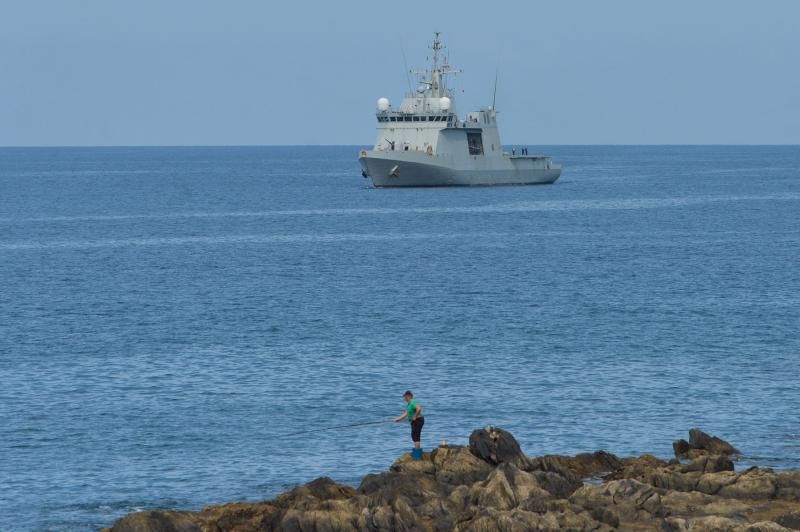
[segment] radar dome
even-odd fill
[[[384,97],[380,97],[377,102],[377,106],[380,111],[386,111],[390,108],[390,103],[388,99]]]
[[[441,110],[445,111],[449,110],[451,106],[451,102],[450,98],[445,96],[445,97],[440,98],[440,106]]]

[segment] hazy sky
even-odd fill
[[[426,2],[223,0],[0,0],[0,145],[371,144],[374,139],[376,98],[386,96],[397,105],[407,89],[402,49],[410,66],[425,66],[433,30],[441,31],[454,65],[464,69],[458,99],[460,113],[490,103],[495,70],[499,69],[498,107],[502,138],[508,144],[800,143],[800,0],[674,0],[430,1]]]

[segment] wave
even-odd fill
[[[298,209],[286,210],[211,212],[194,212],[151,214],[128,214],[22,217],[0,217],[0,223],[112,221],[205,218],[257,218],[303,216],[348,216],[371,215],[499,213],[548,211],[603,210],[625,210],[665,208],[720,202],[755,201],[800,201],[800,194],[792,193],[779,194],[660,198],[557,200],[528,201],[489,205],[452,207],[359,208]]]
[[[161,246],[203,244],[229,244],[248,243],[259,244],[313,242],[379,241],[445,239],[512,236],[512,233],[411,233],[403,234],[340,233],[336,234],[299,234],[265,235],[261,234],[241,235],[173,237],[133,238],[114,239],[54,241],[44,242],[24,242],[0,244],[0,250],[61,249],[77,249],[140,246]],[[521,236],[518,232],[514,236]]]

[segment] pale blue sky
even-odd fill
[[[431,1],[427,2],[331,1],[79,0],[0,0],[0,145],[370,144],[374,139],[374,100],[383,95],[398,103],[406,87],[401,46],[411,67],[424,65],[433,30],[441,31],[453,64],[466,70],[461,78],[460,112],[490,103],[495,70],[499,68],[498,109],[503,141],[522,144],[800,143],[800,0],[673,0]]]

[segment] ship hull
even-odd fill
[[[559,165],[547,164],[544,159],[532,158],[508,158],[495,164],[478,167],[459,168],[440,163],[428,156],[414,153],[402,154],[397,158],[382,154],[361,156],[359,159],[364,175],[371,178],[375,187],[381,188],[398,187],[492,186],[515,185],[552,184],[560,177],[561,169]]]

